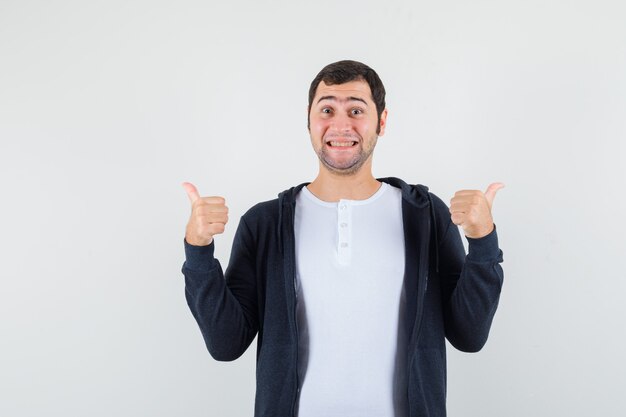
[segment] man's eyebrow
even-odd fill
[[[340,101],[358,101],[361,102],[367,106],[367,102],[363,99],[358,97],[350,96],[345,99]],[[336,96],[323,96],[318,100],[317,104],[323,100],[339,101]]]

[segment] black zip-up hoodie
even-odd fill
[[[298,332],[296,319],[294,218],[296,195],[307,182],[280,193],[278,198],[255,205],[242,216],[234,238],[229,264],[224,274],[218,260],[214,258],[214,243],[202,247],[185,244],[186,260],[183,267],[187,303],[199,326],[210,354],[217,360],[230,361],[240,357],[257,335],[257,349],[255,417],[291,417],[297,415],[298,381]],[[422,185],[410,185],[396,177],[378,179],[401,189],[405,247],[405,273],[404,282],[407,299],[407,332],[409,339],[407,364],[409,417],[442,417],[446,415],[446,363],[445,338],[460,351],[477,352],[485,344],[497,306],[503,280],[502,253],[498,246],[496,230],[479,239],[468,239],[469,252],[466,256],[457,226],[452,223],[447,205]]]

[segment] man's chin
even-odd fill
[[[362,161],[352,161],[349,163],[339,164],[335,162],[328,161],[322,158],[321,159],[322,165],[329,171],[335,174],[347,176],[352,175],[358,172],[363,165]]]

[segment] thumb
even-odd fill
[[[192,184],[188,182],[183,182],[182,185],[186,192],[188,196],[191,203],[193,203],[200,198],[200,196],[195,186]]]
[[[505,186],[503,183],[494,183],[490,184],[484,194],[489,204],[490,209],[491,208],[497,191]]]

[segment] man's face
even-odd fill
[[[357,172],[365,163],[369,161],[377,141],[377,137],[383,135],[386,123],[387,109],[382,112],[380,120],[380,131],[377,135],[378,118],[375,104],[372,99],[369,85],[363,80],[355,80],[343,84],[327,85],[322,81],[318,86],[309,111],[310,125],[310,134],[313,147],[321,162],[329,170],[338,174],[349,175]]]

